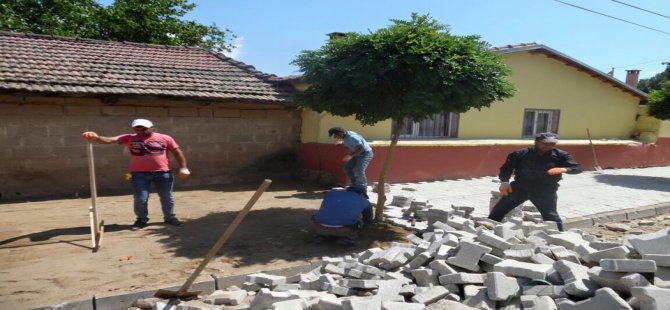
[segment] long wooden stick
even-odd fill
[[[597,161],[596,152],[595,153],[595,148],[592,142],[589,128],[586,128],[587,134],[592,151],[595,166],[594,169],[598,171],[602,170]]]
[[[87,159],[88,165],[90,186],[91,198],[91,206],[89,209],[90,220],[91,224],[92,242],[94,251],[99,248],[99,241],[101,238],[101,232],[98,220],[97,207],[97,190],[95,174],[94,158],[93,151],[93,147],[92,142],[87,142]]]
[[[194,281],[199,275],[208,263],[237,228],[242,221],[259,198],[272,182],[270,179],[266,179],[259,187],[246,205],[238,214],[232,223],[227,228],[200,264],[187,280],[177,292],[177,296],[183,295],[190,287]]]

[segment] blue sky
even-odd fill
[[[365,32],[388,26],[391,19],[409,19],[412,12],[428,14],[450,27],[452,33],[458,35],[478,35],[493,46],[531,42],[543,44],[604,72],[615,67],[615,77],[623,80],[627,69],[642,69],[640,78],[648,78],[664,70],[663,61],[670,61],[670,19],[630,7],[611,0],[560,0],[666,32],[654,31],[592,13],[551,0],[342,0],[335,1],[301,0],[195,0],[197,7],[185,18],[205,24],[215,23],[220,27],[229,29],[239,37],[235,43],[238,47],[230,56],[251,65],[264,72],[282,76],[300,73],[289,63],[303,50],[317,49],[325,43],[329,32]],[[670,17],[670,0],[619,0],[623,2]],[[99,1],[106,4],[112,0]]]

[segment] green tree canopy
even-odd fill
[[[103,7],[94,0],[14,0],[0,3],[0,30],[96,39],[147,43],[156,44],[198,46],[219,51],[230,51],[232,47],[230,40],[235,36],[227,29],[220,29],[214,24],[208,26],[182,19],[185,14],[194,9],[196,5],[185,0],[117,0],[109,6]]]
[[[429,16],[414,13],[409,21],[393,20],[389,27],[365,34],[351,33],[332,38],[318,50],[302,51],[292,63],[298,66],[303,73],[303,80],[310,85],[304,92],[297,93],[295,99],[299,105],[321,112],[325,111],[338,116],[353,116],[364,125],[371,125],[383,120],[392,119],[398,123],[392,135],[392,141],[379,182],[380,199],[377,203],[376,219],[380,219],[385,199],[383,191],[384,178],[390,166],[399,135],[404,125],[404,118],[420,120],[437,113],[464,112],[472,108],[480,109],[514,94],[514,87],[506,78],[510,73],[501,56],[489,50],[489,45],[477,36],[456,36],[449,33],[448,28]]]
[[[649,115],[661,120],[670,120],[670,80],[666,80],[661,86],[660,89],[652,90],[648,97]]]
[[[659,73],[652,77],[648,79],[641,79],[638,84],[638,89],[644,92],[649,93],[653,90],[660,90],[664,82],[670,80],[670,61],[666,63],[666,68],[663,72]]]

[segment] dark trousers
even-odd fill
[[[557,223],[559,231],[563,231],[563,223],[557,211],[557,196],[556,192],[557,188],[553,186],[545,189],[529,189],[518,186],[516,186],[513,182],[512,187],[513,192],[506,196],[503,196],[499,202],[493,207],[488,217],[490,219],[497,221],[501,221],[505,215],[521,204],[528,200],[530,200],[536,207],[541,214],[544,221],[553,221]]]

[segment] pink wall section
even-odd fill
[[[521,145],[490,145],[486,146],[399,146],[387,177],[388,182],[411,182],[450,179],[497,175],[500,166],[506,158],[507,154],[525,146]],[[670,138],[660,138],[656,144],[596,145],[596,152],[599,166],[606,168],[626,168],[670,165]],[[334,175],[343,185],[347,179],[343,171],[341,159],[346,153],[346,147],[337,147],[331,144],[306,143],[301,146],[302,165],[304,169],[328,172]],[[591,149],[589,145],[563,145],[558,148],[569,151],[585,169],[591,170],[595,167]],[[367,171],[369,183],[376,182],[379,177],[388,147],[373,147],[375,155]]]

